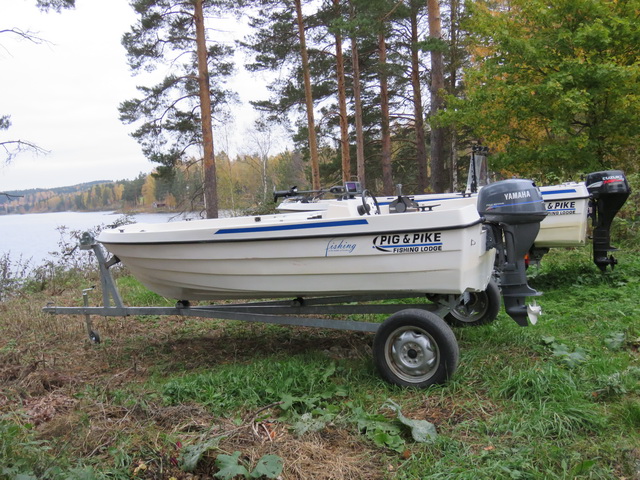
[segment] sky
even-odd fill
[[[155,165],[143,156],[139,145],[130,135],[135,126],[120,123],[117,107],[121,102],[137,96],[136,85],[145,84],[144,79],[132,76],[126,61],[125,51],[120,42],[122,36],[137,20],[127,0],[76,0],[75,10],[44,13],[35,8],[36,0],[0,0],[0,30],[15,28],[34,33],[48,42],[37,45],[9,33],[0,33],[0,115],[10,115],[12,124],[9,130],[0,132],[0,139],[29,141],[46,150],[46,154],[21,153],[8,164],[0,163],[0,191],[67,186],[95,180],[112,180],[133,179],[139,174],[151,172]],[[241,70],[234,87],[249,85],[239,91],[243,106],[238,107],[246,124],[229,129],[238,135],[226,145],[233,156],[242,147],[235,144],[250,125],[254,115],[247,100],[267,97],[266,82]]]

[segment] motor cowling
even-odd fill
[[[590,173],[586,176],[586,186],[591,195],[590,206],[590,215],[592,219],[593,233],[593,260],[603,273],[610,264],[612,270],[618,261],[613,256],[609,256],[608,252],[618,250],[610,244],[610,228],[614,217],[629,197],[631,190],[627,180],[623,172],[619,170],[609,170]]]
[[[525,303],[526,297],[542,295],[527,285],[525,256],[533,244],[540,228],[540,223],[545,217],[547,213],[541,193],[532,180],[512,179],[494,183],[482,188],[478,196],[478,211],[491,230],[491,236],[498,251],[496,269],[506,311],[519,325],[527,326],[530,310]]]

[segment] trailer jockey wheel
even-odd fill
[[[101,339],[99,333],[93,330],[92,329],[89,333],[89,339],[91,343],[95,344],[99,344],[101,343]]]
[[[378,215],[381,213],[379,205],[375,196],[373,196],[369,190],[366,189],[362,191],[362,209],[360,210],[362,215],[366,214],[371,215]]]
[[[425,388],[431,385],[445,383],[456,370],[459,357],[459,348],[451,328],[439,317],[433,313],[419,309],[405,309],[389,317],[378,329],[373,342],[373,351],[374,361],[381,377],[390,383],[405,387]]]

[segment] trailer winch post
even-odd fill
[[[93,236],[86,231],[82,236],[80,242],[80,250],[93,250],[97,260],[100,271],[100,277],[104,307],[110,308],[112,299],[115,307],[122,309],[124,308],[124,304],[109,270],[110,267],[120,262],[120,261],[115,255],[107,262],[104,252]]]

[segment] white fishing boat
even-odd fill
[[[541,224],[539,233],[534,244],[536,248],[577,247],[586,245],[589,213],[589,203],[591,196],[584,182],[569,182],[551,186],[541,186],[540,189],[548,214]]]
[[[133,275],[151,290],[164,296],[181,300],[207,300],[241,298],[303,297],[322,295],[386,294],[396,292],[435,293],[459,293],[484,290],[490,278],[496,249],[487,249],[486,230],[474,204],[459,208],[453,204],[439,211],[390,214],[388,207],[381,207],[380,214],[361,214],[363,207],[360,198],[331,204],[325,211],[175,222],[163,224],[134,224],[103,231],[97,239],[126,265]]]
[[[380,207],[375,198],[365,192],[358,198],[331,203],[326,210],[294,214],[283,214],[175,222],[163,224],[133,224],[102,231],[97,240],[118,259],[149,289],[161,295],[183,301],[252,298],[302,297],[339,295],[432,294],[457,294],[485,291],[492,275],[496,250],[505,230],[520,229],[518,247],[526,243],[528,249],[539,228],[539,223],[546,214],[539,191],[530,180],[507,180],[484,188],[478,201],[472,204],[465,200],[447,202],[439,209],[415,209],[401,212],[386,205]],[[521,301],[514,309],[519,311],[519,323],[526,324],[526,309]],[[524,256],[524,252],[510,255],[508,261],[515,262]],[[526,278],[522,272],[515,285],[526,285]],[[502,291],[509,290],[508,282],[501,280]],[[531,224],[533,229],[525,232],[522,224]]]

